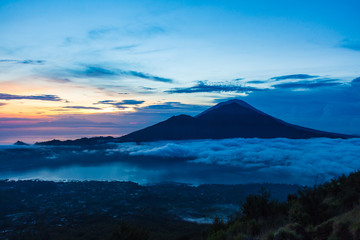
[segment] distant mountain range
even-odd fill
[[[92,144],[111,141],[118,142],[144,142],[164,140],[213,139],[238,138],[279,138],[304,139],[320,137],[335,138],[350,138],[354,136],[321,131],[291,124],[271,116],[255,108],[243,101],[239,100],[230,100],[218,104],[194,117],[187,115],[182,115],[174,116],[164,121],[118,138],[106,137],[84,138],[71,141],[64,141],[54,140],[47,142],[37,143],[44,145]]]

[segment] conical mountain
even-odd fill
[[[174,116],[162,122],[116,139],[120,142],[131,142],[129,141],[139,142],[165,140],[205,139],[240,138],[280,138],[303,139],[318,137],[341,138],[347,138],[352,137],[347,135],[325,132],[290,124],[264,113],[241,100],[232,100],[220,103],[214,106],[194,117],[183,115]]]

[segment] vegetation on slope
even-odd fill
[[[207,239],[210,240],[227,240],[250,239],[277,240],[320,240],[324,239],[355,240],[360,239],[360,171],[346,176],[342,176],[327,183],[311,188],[304,188],[298,191],[298,193],[289,195],[286,202],[281,202],[270,200],[269,195],[263,190],[257,195],[250,195],[246,199],[237,215],[229,218],[227,222],[218,218],[214,221]]]

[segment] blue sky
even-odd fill
[[[94,135],[120,135],[165,119],[171,115],[183,113],[193,115],[222,100],[232,98],[240,98],[260,109],[290,122],[329,131],[360,134],[360,112],[359,81],[354,79],[360,77],[360,3],[356,1],[153,1],[6,1],[0,3],[0,119],[4,137],[0,141],[6,142],[22,136],[26,139],[43,138],[72,138]],[[82,121],[86,127],[89,120],[95,125],[91,128],[78,129]],[[48,123],[46,127],[41,127],[44,122]]]

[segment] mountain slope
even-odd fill
[[[128,142],[132,141],[139,142],[145,141],[168,140],[203,139],[216,139],[241,137],[248,138],[281,138],[304,139],[316,137],[345,138],[352,137],[347,135],[325,132],[302,127],[287,123],[264,113],[248,104],[243,101],[237,100],[232,100],[220,103],[194,117],[186,115],[173,116],[167,120],[141,130],[126,135],[117,139],[120,142]]]
[[[346,176],[344,175],[320,185],[309,187],[300,188],[297,194],[289,194],[286,202],[281,202],[270,200],[270,194],[264,189],[256,195],[249,195],[240,207],[241,211],[234,213],[235,217],[230,219],[226,224],[220,219],[214,222],[209,232],[207,239],[222,239],[235,240],[240,238],[245,240],[256,239],[272,239],[325,240],[329,239],[348,240],[356,240],[360,239],[360,184],[360,172],[358,171]]]

